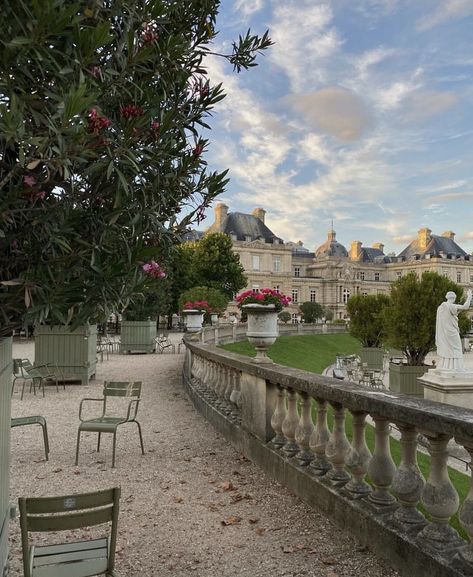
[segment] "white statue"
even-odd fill
[[[435,340],[437,349],[437,353],[440,358],[437,368],[446,370],[457,371],[464,371],[463,358],[463,350],[459,332],[458,319],[458,314],[460,310],[464,310],[469,308],[472,297],[472,289],[467,290],[467,297],[463,305],[455,304],[456,293],[452,291],[447,292],[446,297],[447,300],[440,305],[437,310],[436,323],[436,336]]]

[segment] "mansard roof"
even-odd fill
[[[443,256],[452,258],[467,257],[468,255],[454,240],[453,238],[431,234],[424,248],[419,238],[415,239],[398,255],[398,259],[403,257],[406,260],[414,258],[420,258],[441,257]]]
[[[253,215],[237,212],[229,212],[224,218],[220,227],[216,227],[215,223],[208,229],[210,233],[217,230],[230,236],[234,236],[238,241],[259,240],[269,243],[274,243],[275,238],[279,243],[283,243],[283,240],[272,232],[261,219]]]
[[[361,247],[362,255],[361,262],[382,263],[389,262],[391,261],[390,257],[386,256],[382,250],[378,248],[368,247]]]

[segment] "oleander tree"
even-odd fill
[[[355,295],[349,298],[347,304],[347,311],[350,317],[349,331],[351,335],[361,341],[363,347],[381,347],[384,341],[386,332],[385,328],[384,313],[385,307],[389,305],[389,296],[384,294],[374,294],[372,295]]]
[[[122,310],[139,294],[153,270],[142,268],[155,261],[165,269],[166,260],[181,231],[202,217],[203,210],[226,188],[227,172],[210,172],[205,161],[209,117],[215,105],[225,96],[221,84],[213,85],[206,69],[206,58],[212,50],[220,1],[216,0],[100,0],[25,0],[4,4],[0,28],[0,337],[24,323],[78,324],[103,320],[112,311]],[[224,55],[237,72],[256,65],[256,54],[272,44],[266,32],[261,38],[248,32],[235,42],[231,54]]]

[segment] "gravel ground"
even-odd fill
[[[97,379],[86,386],[69,384],[58,392],[52,387],[47,388],[45,398],[25,392],[24,400],[20,402],[20,386],[14,393],[11,416],[42,415],[47,419],[51,450],[49,462],[44,460],[41,430],[36,425],[12,429],[11,496],[13,502],[20,496],[46,496],[91,491],[118,485],[122,488],[116,568],[121,577],[159,577],[192,575],[198,577],[287,577],[291,576],[320,577],[394,577],[398,574],[369,552],[360,548],[351,536],[338,528],[322,514],[306,505],[284,488],[268,479],[259,468],[233,449],[195,410],[181,387],[180,376],[183,354],[112,356],[98,365]],[[116,469],[111,469],[111,435],[103,435],[101,453],[95,452],[96,434],[83,434],[79,467],[74,466],[79,404],[82,397],[100,397],[103,380],[143,380],[142,403],[137,415],[142,425],[146,455],[141,455],[137,431],[134,425],[120,427],[118,432]],[[21,544],[18,519],[11,524],[11,577],[21,577]],[[33,358],[32,343],[14,343],[14,356]]]

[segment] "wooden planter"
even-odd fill
[[[429,367],[427,366],[410,366],[402,364],[390,363],[389,368],[389,389],[393,392],[423,398],[424,396],[424,387],[416,380],[425,374]]]
[[[69,327],[61,325],[54,326],[38,325],[35,329],[35,364],[57,364],[59,368],[67,379],[80,380],[82,384],[87,384],[90,378],[96,375],[97,326],[93,325],[82,326],[71,332]]]
[[[11,401],[10,396],[12,377],[12,338],[4,338],[0,340],[0,464],[1,462],[0,471],[0,575],[6,574],[6,570],[8,559],[8,530],[10,513],[9,496],[9,477],[10,443]]]
[[[143,321],[122,321],[121,327],[120,354],[141,352],[146,353],[150,353],[154,352],[156,346],[155,339],[157,335],[156,322],[155,320],[147,320]]]
[[[373,347],[366,347],[361,349],[359,356],[362,363],[366,363],[369,369],[379,370],[383,370],[384,350],[385,349]]]

